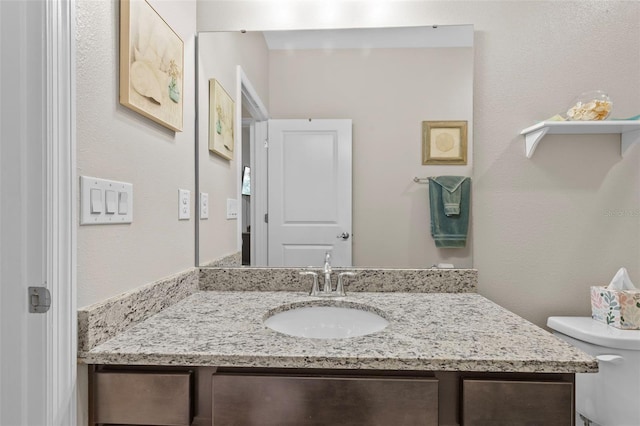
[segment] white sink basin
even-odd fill
[[[386,319],[376,313],[348,306],[302,306],[274,314],[265,319],[265,325],[274,330],[281,333],[298,337],[326,339],[347,338],[371,334],[384,329],[389,323]]]

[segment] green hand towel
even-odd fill
[[[429,192],[431,219],[431,233],[438,248],[460,248],[466,246],[470,203],[470,178],[463,176],[441,176],[430,178]]]

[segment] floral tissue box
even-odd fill
[[[611,290],[606,287],[600,286],[591,286],[591,295],[592,318],[599,321],[620,329],[640,329],[640,290]]]

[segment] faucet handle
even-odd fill
[[[349,276],[350,277],[356,276],[357,274],[353,272],[340,272],[338,276],[338,280],[336,289],[336,293],[338,293],[338,296],[345,296],[346,294],[345,290],[344,289],[344,281],[343,277]]]
[[[301,271],[298,275],[305,276],[312,276],[313,278],[313,283],[312,288],[309,294],[309,295],[313,296],[317,296],[319,293],[318,279],[318,275],[316,272],[310,271]]]

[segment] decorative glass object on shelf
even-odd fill
[[[608,95],[604,92],[600,90],[596,90],[583,93],[572,102],[566,113],[566,120],[575,121],[598,121],[607,119],[611,112],[613,103]]]

